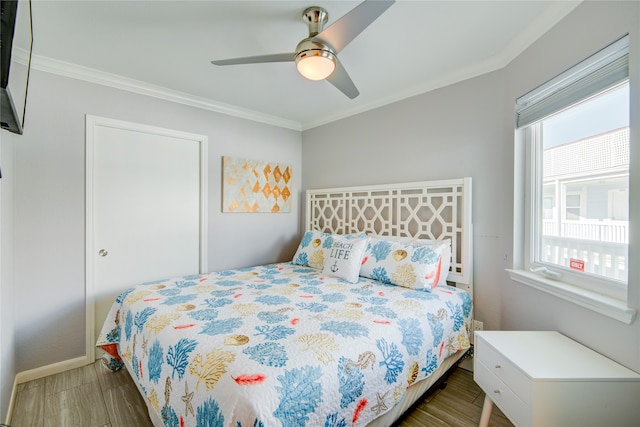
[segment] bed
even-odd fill
[[[96,345],[105,350],[105,364],[114,371],[126,366],[145,400],[154,426],[303,426],[390,425],[462,357],[468,348],[472,315],[471,214],[471,178],[452,180],[306,191],[306,230],[292,261],[169,279],[140,285],[124,291],[113,304]]]

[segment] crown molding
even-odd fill
[[[453,70],[449,73],[440,74],[426,80],[404,91],[399,91],[391,96],[382,98],[378,98],[372,102],[363,104],[356,108],[344,111],[339,114],[326,116],[317,121],[304,123],[302,130],[307,130],[339,120],[398,102],[442,88],[503,68],[499,62],[491,59],[466,66],[464,68]]]
[[[503,49],[494,56],[456,70],[438,75],[408,89],[397,93],[389,97],[377,99],[373,102],[333,115],[323,117],[319,120],[303,123],[302,130],[307,130],[371,110],[378,108],[454,84],[488,73],[504,68],[542,36],[584,1],[582,0],[558,1],[527,27]]]
[[[416,96],[506,67],[513,60],[579,5],[584,0],[558,1],[542,15],[528,26],[501,51],[493,57],[443,75],[436,76],[408,89],[385,98],[379,99],[339,113],[303,123],[234,106],[191,94],[174,90],[118,75],[43,56],[33,55],[31,62],[33,69],[119,89],[244,119],[293,130],[304,131]],[[21,49],[14,49],[18,62],[27,63],[27,52]]]
[[[303,126],[298,122],[250,110],[219,102],[206,98],[179,91],[110,73],[43,56],[33,55],[31,59],[31,67],[36,70],[106,86],[156,98],[244,119],[284,128],[300,131]],[[27,63],[28,53],[21,49],[15,49],[17,62]]]

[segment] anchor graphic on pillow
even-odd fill
[[[330,266],[331,271],[335,273],[335,272],[339,270],[339,268],[337,264],[337,259],[331,267]]]

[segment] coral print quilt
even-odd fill
[[[109,355],[107,365],[116,370],[127,364],[149,407],[152,416],[167,426],[362,426],[391,409],[404,395],[407,388],[431,374],[447,356],[469,347],[468,332],[472,302],[468,292],[442,285],[428,293],[363,278],[354,283],[323,275],[322,271],[289,263],[276,264],[149,283],[124,291],[113,305],[97,342]]]

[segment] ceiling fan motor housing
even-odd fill
[[[297,45],[296,50],[296,62],[308,56],[322,56],[331,59],[335,62],[336,54],[332,48],[316,39],[314,41],[311,37],[303,40]]]
[[[336,60],[336,53],[333,48],[319,39],[313,38],[321,31],[328,20],[328,12],[323,8],[314,6],[306,9],[302,15],[303,20],[308,24],[309,30],[309,37],[303,40],[297,45],[295,59],[296,65],[300,72],[306,77],[313,80],[320,80],[326,77],[326,73],[331,71],[335,68]],[[317,72],[304,72],[304,66],[300,62],[308,59],[312,59],[315,61],[307,61],[307,67],[311,67],[310,63],[315,63],[314,67],[328,67],[326,72],[318,74]],[[326,60],[330,61],[330,65]]]

